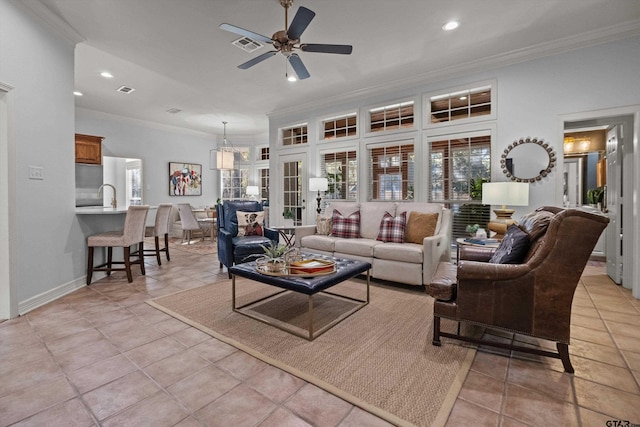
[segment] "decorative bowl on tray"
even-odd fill
[[[293,262],[289,265],[289,273],[292,275],[296,275],[330,273],[335,271],[335,263],[334,261],[318,259],[307,259],[304,260]]]

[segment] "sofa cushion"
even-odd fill
[[[332,230],[331,235],[335,237],[348,238],[346,239],[357,238],[360,236],[360,211],[357,211],[348,216],[343,216],[338,210],[334,209],[332,217]]]
[[[263,236],[264,234],[263,230],[264,216],[264,212],[254,212],[236,211],[238,226],[238,232],[237,237],[248,236]]]
[[[325,217],[318,215],[316,218],[316,233],[320,235],[330,235],[332,230],[332,218],[330,217]]]
[[[368,239],[359,238],[355,239],[337,239],[335,242],[335,252],[343,253],[358,256],[370,258],[374,256],[374,248],[378,245],[384,245],[384,243],[373,239]]]
[[[434,233],[434,235],[440,233],[441,226],[442,222],[442,217],[443,205],[437,203],[421,202],[398,202],[395,215],[398,215],[403,212],[408,212],[434,213],[438,213],[438,219]]]
[[[435,213],[426,213],[414,211],[411,211],[407,222],[405,236],[405,241],[411,243],[422,244],[425,237],[429,237],[435,235],[439,214]]]
[[[312,235],[304,236],[301,240],[300,244],[302,248],[313,250],[317,250],[325,252],[335,252],[335,242],[341,239],[336,237],[330,236],[320,235]]]
[[[395,204],[388,202],[367,202],[360,205],[361,222],[360,227],[360,238],[376,239],[379,233],[380,224],[387,211],[392,217],[396,215]]]
[[[355,212],[360,210],[360,204],[356,202],[332,201],[325,210],[326,214],[331,215],[334,209],[340,211],[344,216],[348,216]]]
[[[374,248],[374,258],[387,260],[421,264],[424,260],[423,250],[423,246],[409,243],[387,243],[383,244],[377,245]]]
[[[512,224],[508,228],[500,244],[489,261],[489,263],[500,264],[520,264],[526,256],[530,245],[530,237],[516,225]]]
[[[402,243],[404,242],[406,223],[406,212],[404,212],[400,215],[396,217],[392,216],[390,213],[386,212],[379,225],[379,232],[376,239],[377,240],[385,242]]]

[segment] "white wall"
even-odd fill
[[[492,181],[506,181],[499,167],[500,155],[507,145],[519,138],[528,136],[541,138],[553,145],[560,162],[548,177],[530,186],[530,207],[545,205],[562,205],[562,162],[563,144],[559,127],[559,116],[568,113],[640,104],[640,86],[637,79],[640,74],[640,37],[635,37],[517,64],[450,80],[427,83],[389,92],[375,92],[355,100],[315,109],[288,111],[270,116],[271,170],[277,170],[277,157],[302,148],[298,147],[281,147],[278,141],[278,128],[308,122],[309,134],[310,176],[318,176],[319,170],[318,150],[324,143],[318,141],[317,122],[323,118],[355,110],[359,111],[361,128],[368,108],[381,102],[390,102],[412,98],[416,100],[416,110],[420,115],[422,94],[489,80],[497,81],[497,134],[492,147]],[[426,142],[421,117],[417,117],[418,130],[414,132],[403,132],[403,137],[414,138],[422,147]],[[357,143],[360,158],[366,155],[365,144],[379,136],[365,137],[362,127]],[[427,196],[423,187],[427,177],[425,173],[416,185],[416,193],[418,200]],[[359,182],[367,184],[366,167],[361,167]],[[516,209],[514,219],[529,211],[529,206]],[[271,180],[272,185],[278,185],[277,180]],[[362,200],[366,193],[360,191]]]
[[[139,158],[142,160],[143,182],[143,203],[154,206],[163,203],[189,203],[195,207],[214,205],[219,195],[219,171],[209,169],[209,151],[216,146],[216,136],[134,120],[88,110],[76,109],[76,133],[95,135],[104,137],[102,148],[104,156]],[[169,171],[168,162],[181,162],[202,164],[202,196],[169,196]]]
[[[77,223],[73,212],[75,207],[74,186],[74,101],[72,93],[74,88],[74,43],[50,32],[8,0],[0,0],[0,82],[12,86],[8,118],[8,145],[15,153],[15,174],[8,179],[9,194],[16,194],[10,205],[10,227],[16,231],[17,239],[10,249],[17,293],[17,300],[21,302],[47,292],[52,288],[71,282],[76,277],[74,251],[70,242],[77,231]],[[43,167],[44,180],[28,180],[29,165]]]

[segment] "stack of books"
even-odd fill
[[[464,241],[469,243],[481,245],[494,244],[499,243],[499,240],[498,240],[494,238],[466,238]]]

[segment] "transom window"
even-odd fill
[[[369,162],[370,166],[369,173],[369,200],[391,201],[394,200],[412,200],[414,197],[414,181],[415,159],[414,148],[413,144],[398,144],[372,148],[368,149]]]
[[[457,91],[451,93],[441,94],[429,98],[430,113],[429,120],[430,123],[442,123],[482,116],[490,115],[492,111],[492,89],[490,85],[470,89]]]
[[[257,160],[269,160],[269,147],[267,146],[265,147],[259,147],[258,152]]]
[[[370,122],[370,132],[377,132],[395,129],[414,127],[414,101],[407,101],[376,108],[369,110]]]
[[[328,140],[357,135],[357,114],[356,112],[323,120],[322,124],[323,128],[323,139]]]
[[[342,151],[344,152],[328,153],[321,156],[321,176],[328,178],[328,190],[325,194],[325,199],[357,200],[357,158],[356,151]]]
[[[301,125],[297,125],[289,128],[282,129],[282,142],[284,146],[296,145],[301,144],[306,144],[308,141],[308,132],[306,123]]]

